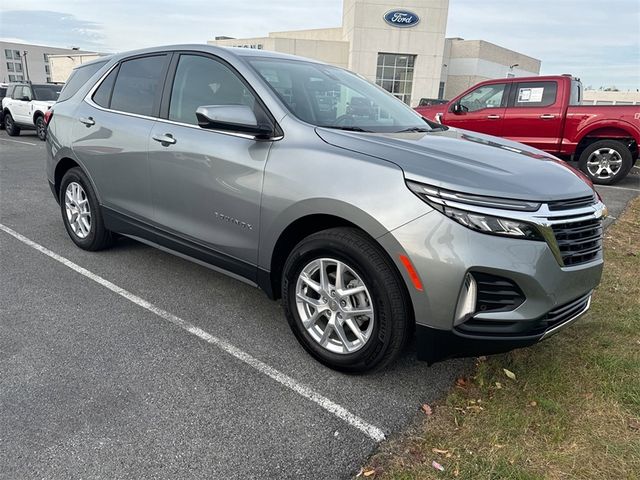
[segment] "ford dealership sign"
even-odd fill
[[[384,15],[384,20],[389,24],[396,27],[406,28],[415,26],[419,23],[420,19],[418,15],[412,12],[403,10],[391,10]]]

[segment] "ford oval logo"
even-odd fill
[[[412,27],[418,24],[420,20],[419,16],[411,11],[399,10],[391,10],[384,15],[384,20],[390,25],[397,27],[405,28]]]

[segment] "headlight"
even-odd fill
[[[420,198],[435,209],[464,226],[476,231],[488,234],[542,241],[545,240],[535,226],[521,220],[505,218],[459,208],[460,204],[478,207],[482,209],[493,208],[502,210],[535,211],[540,207],[540,203],[480,196],[449,191],[413,182],[407,182],[408,187]],[[456,207],[451,206],[450,203],[455,203]]]

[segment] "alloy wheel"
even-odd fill
[[[91,230],[91,213],[88,198],[82,186],[76,182],[72,182],[68,184],[65,193],[65,209],[68,222],[73,232],[78,238],[83,239],[87,237]]]
[[[589,155],[586,165],[589,172],[592,177],[602,179],[608,179],[613,177],[619,172],[622,167],[623,161],[622,157],[618,151],[608,147],[596,150]]]
[[[296,300],[297,310],[303,325],[309,335],[323,348],[333,353],[348,354],[358,351],[366,345],[372,335],[375,318],[372,299],[369,290],[359,275],[347,263],[331,258],[320,258],[310,262],[303,268],[298,277],[296,287]]]

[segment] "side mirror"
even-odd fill
[[[197,108],[196,113],[198,124],[201,128],[248,134],[254,136],[258,139],[268,139],[274,136],[274,130],[271,125],[259,124],[256,116],[251,108],[245,105],[216,105],[214,106],[201,106]]]
[[[24,96],[19,100],[24,101],[28,102],[32,100],[27,96]]]
[[[460,103],[458,102],[459,103],[455,103],[452,107],[452,113],[459,115],[465,114],[468,112],[468,108]]]

